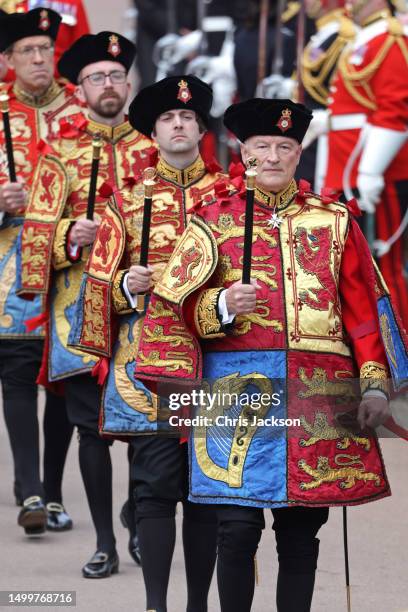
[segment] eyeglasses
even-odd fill
[[[14,47],[12,52],[20,55],[26,59],[30,59],[34,58],[37,51],[43,57],[49,57],[53,54],[54,50],[54,46],[49,44],[45,44],[41,45],[35,45],[22,47],[21,49],[15,49]]]
[[[112,84],[122,84],[126,82],[127,78],[127,73],[124,71],[115,70],[108,73],[100,72],[93,73],[84,77],[80,82],[81,85],[85,80],[89,80],[89,83],[93,86],[104,86],[108,77]]]

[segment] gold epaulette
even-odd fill
[[[290,1],[282,15],[282,23],[285,24],[288,22],[299,13],[301,7],[301,3],[297,1]]]
[[[304,50],[302,60],[302,81],[305,88],[309,95],[320,104],[327,106],[329,94],[329,88],[331,76],[347,43],[355,37],[355,29],[351,20],[342,15],[339,20],[339,30],[335,39],[331,45],[326,51],[322,52],[318,58],[312,59],[310,54],[311,46],[307,45]]]
[[[7,13],[12,14],[10,13],[21,12],[25,12],[22,6],[21,7],[17,6],[22,4],[21,0],[4,0],[1,4],[1,8]]]
[[[374,96],[370,87],[369,82],[375,74],[387,55],[392,46],[397,43],[408,66],[408,47],[404,39],[405,38],[402,24],[395,18],[391,16],[387,18],[388,28],[388,35],[376,56],[367,66],[360,70],[357,69],[348,61],[353,50],[341,55],[338,64],[338,69],[343,79],[345,86],[352,97],[360,104],[366,108],[372,110],[376,110],[377,106],[374,100]],[[363,88],[366,92],[366,98],[357,90],[357,86]]]

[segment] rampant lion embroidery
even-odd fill
[[[112,227],[106,224],[103,224],[100,229],[98,235],[98,242],[97,246],[95,250],[95,255],[101,258],[104,265],[106,265],[110,252],[109,246],[109,242],[112,232]]]
[[[330,303],[334,305],[335,312],[339,316],[341,315],[338,300],[338,293],[336,280],[330,267],[332,238],[332,231],[331,227],[320,227],[314,228],[309,231],[303,227],[298,227],[295,236],[295,255],[298,262],[302,269],[306,274],[316,276],[321,286],[320,288],[312,288],[300,292],[299,296],[303,304],[307,305],[311,308],[324,311],[329,309]]]
[[[42,203],[52,202],[53,196],[51,191],[51,187],[54,181],[55,176],[53,173],[46,171],[41,176],[41,184],[44,189],[45,194],[40,194],[39,199]]]
[[[186,249],[182,249],[181,252],[180,264],[178,266],[174,266],[170,272],[172,277],[178,278],[178,281],[174,285],[174,287],[180,287],[188,281],[192,281],[193,279],[192,272],[199,264],[202,259],[202,253],[197,250],[198,245],[195,241],[193,245]]]

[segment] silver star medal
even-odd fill
[[[272,227],[272,229],[279,229],[280,226],[284,219],[280,217],[279,216],[276,212],[273,212],[272,216],[271,217],[268,221],[268,225]]]

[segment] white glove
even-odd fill
[[[293,79],[277,74],[272,74],[261,81],[258,85],[256,92],[256,96],[259,97],[271,99],[292,99],[295,89],[296,84]]]
[[[364,148],[362,153],[358,171],[363,174],[383,175],[407,139],[408,135],[408,131],[403,132],[366,124],[364,128],[365,135],[364,140]]]
[[[359,173],[357,179],[357,186],[359,193],[359,198],[358,200],[360,209],[368,213],[375,213],[375,208],[379,201],[385,184],[384,178],[382,175]]]
[[[212,117],[221,117],[228,106],[232,105],[236,87],[236,78],[232,60],[232,55],[220,55],[215,57],[205,56],[199,56],[193,59],[188,65],[186,69],[186,74],[193,74],[207,83],[212,85],[213,91],[213,104],[210,113]]]
[[[384,188],[384,180],[383,176],[388,167],[399,151],[407,139],[408,133],[367,124],[364,128],[364,145],[358,170],[357,186],[360,193],[359,203],[360,209],[373,214],[380,199],[381,193]]]
[[[329,112],[324,109],[318,109],[313,111],[313,117],[305,136],[303,140],[302,145],[303,149],[306,149],[315,139],[329,131]]]

